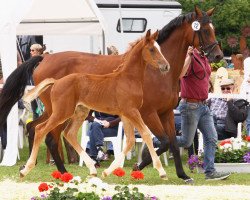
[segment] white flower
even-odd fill
[[[102,190],[107,191],[109,187],[109,185],[107,183],[103,182],[102,181],[101,188]]]
[[[102,180],[96,177],[94,177],[88,180],[88,184],[92,186],[93,185],[97,187],[100,187],[102,183]]]
[[[249,149],[250,147],[250,143],[248,141],[247,146]]]
[[[78,183],[78,184],[82,182],[81,177],[79,176],[74,176],[72,180],[69,182],[74,183]]]
[[[227,151],[231,151],[233,147],[231,144],[227,143],[223,145],[225,153]]]

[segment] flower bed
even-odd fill
[[[237,138],[232,138],[221,141],[218,143],[218,147],[215,154],[215,167],[218,172],[229,172],[246,173],[250,173],[250,138],[249,136],[244,138],[244,140]],[[193,172],[197,171],[198,173],[203,171],[204,165],[203,160],[202,162],[202,157],[198,157],[197,155],[192,155],[189,159],[187,163],[188,166],[191,172]]]
[[[128,186],[115,186],[115,188],[111,187],[100,179],[96,177],[87,178],[83,182],[79,176],[73,176],[72,174],[68,173],[61,174],[59,171],[55,171],[51,174],[55,181],[56,182],[48,183],[41,183],[38,187],[39,193],[40,191],[40,196],[35,196],[30,199],[33,200],[62,200],[66,199],[75,200],[121,200],[129,199],[138,200],[157,200],[158,198],[154,196],[146,195],[140,192],[137,187],[133,187],[132,185]],[[131,175],[132,180],[139,180],[145,178],[141,171],[133,171]],[[125,176],[125,171],[121,168],[117,168],[119,169],[114,170],[113,175],[120,177]]]

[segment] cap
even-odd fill
[[[223,79],[220,84],[220,86],[230,85],[234,84],[234,80],[232,79]]]

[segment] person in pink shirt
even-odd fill
[[[217,133],[214,124],[212,115],[207,105],[206,100],[208,98],[209,84],[209,80],[211,72],[211,67],[205,55],[197,50],[190,46],[188,49],[186,58],[184,63],[183,70],[180,76],[181,88],[181,100],[179,104],[179,107],[181,115],[181,124],[182,136],[177,136],[177,142],[178,146],[183,147],[189,147],[192,145],[195,134],[197,128],[201,131],[203,135],[204,147],[204,162],[205,176],[206,180],[220,180],[225,179],[231,174],[224,172],[217,172],[214,166],[214,161],[217,144]]]

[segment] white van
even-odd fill
[[[44,36],[44,44],[46,44],[48,51],[52,53],[55,52],[72,50],[89,52],[106,54],[106,47],[113,45],[118,49],[119,53],[123,53],[127,48],[129,43],[134,41],[144,35],[148,29],[152,29],[152,31],[163,28],[171,20],[181,14],[181,6],[178,2],[169,0],[170,1],[152,0],[139,0],[135,1],[129,0],[95,0],[95,1],[103,16],[106,23],[107,29],[102,35],[88,36],[78,36],[80,35],[69,36],[64,35],[56,36],[50,35]],[[121,17],[123,26],[121,27],[120,23]]]

